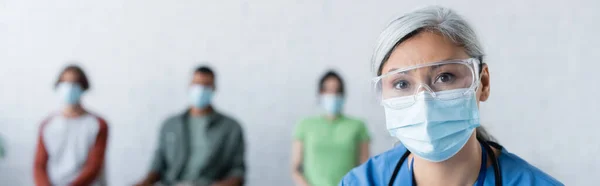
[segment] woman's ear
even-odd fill
[[[480,83],[479,88],[481,92],[480,93],[478,96],[479,97],[479,101],[484,102],[489,98],[490,92],[490,78],[489,69],[487,64],[483,64],[482,67],[482,69],[480,77]]]

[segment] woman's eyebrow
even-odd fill
[[[409,75],[415,72],[416,71],[418,70],[416,69],[409,69],[411,70],[407,70],[399,72],[394,73],[394,74],[399,75]],[[401,68],[393,68],[389,70],[388,71],[388,72],[384,73],[389,75],[389,73],[399,69]]]
[[[430,71],[432,71],[444,66],[448,64],[437,64],[439,65],[435,65],[431,66]]]
[[[431,66],[431,69],[430,70],[432,71],[440,68],[445,66],[454,65],[452,63],[449,63],[445,64],[440,64]]]
[[[444,58],[444,59],[439,61],[439,62],[448,61],[455,59],[457,58],[453,57],[446,57],[448,58]],[[399,69],[401,68],[391,68],[386,72],[383,74],[388,73]],[[439,67],[439,66],[443,66],[448,64],[439,64],[441,65],[430,66],[432,67],[432,71],[433,70]]]
[[[394,71],[400,69],[398,68],[392,68],[390,69],[386,72],[384,74]]]

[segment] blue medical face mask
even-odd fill
[[[62,103],[66,105],[74,105],[79,104],[81,96],[82,96],[83,92],[83,90],[79,84],[70,82],[63,82],[58,84],[57,88],[57,92]]]
[[[424,91],[414,96],[394,98],[383,100],[383,103],[397,105],[405,103],[413,104],[407,108],[397,109],[385,108],[386,120],[387,128],[391,135],[397,137],[406,148],[418,156],[429,161],[436,162],[444,161],[455,155],[466,143],[473,133],[474,129],[480,125],[478,106],[474,91],[470,90],[465,95],[465,89],[454,90],[435,92],[437,98],[442,97],[446,99],[435,99],[429,92]]]
[[[333,115],[340,114],[344,103],[344,99],[341,95],[333,94],[322,94],[320,98],[320,103],[321,105],[327,113]]]
[[[213,95],[213,89],[210,87],[205,86],[201,85],[191,85],[189,89],[189,101],[191,105],[192,106],[196,108],[201,108],[199,109],[205,108],[210,105]]]

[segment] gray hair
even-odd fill
[[[484,54],[480,43],[475,33],[468,23],[459,15],[452,10],[447,8],[436,6],[429,6],[406,14],[394,20],[383,30],[378,39],[377,45],[372,57],[373,69],[376,75],[381,75],[381,71],[382,67],[388,59],[391,53],[395,47],[407,39],[423,31],[433,31],[439,33],[448,38],[455,43],[463,47],[468,55],[481,61]]]
[[[372,68],[376,75],[381,75],[383,66],[397,45],[423,31],[429,31],[436,32],[449,39],[456,44],[463,47],[466,53],[471,57],[476,58],[483,63],[483,59],[484,54],[483,49],[474,31],[471,27],[462,17],[452,10],[447,8],[436,6],[429,6],[406,14],[394,20],[384,29],[380,35],[374,52],[372,58]],[[480,139],[488,141],[494,140],[483,127],[478,127],[476,135]]]

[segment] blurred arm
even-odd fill
[[[303,156],[303,144],[302,142],[298,140],[294,140],[294,141],[292,145],[292,160],[291,158],[292,176],[294,181],[297,186],[307,186],[309,185],[305,179],[301,171],[301,168]]]
[[[164,129],[166,122],[164,123],[159,133],[158,146],[156,150],[155,151],[151,166],[151,170],[150,171],[143,179],[143,180],[137,183],[136,186],[147,186],[152,185],[157,182],[160,181],[160,175],[161,171],[165,170],[166,166],[165,160],[164,157],[164,150],[163,137],[162,139]]]
[[[359,165],[362,164],[368,160],[370,156],[369,151],[369,142],[367,141],[365,142],[360,143],[359,157]]]
[[[370,138],[368,130],[365,124],[361,122],[358,135],[357,142],[359,147],[358,154],[358,165],[362,164],[368,160],[370,156],[369,150],[369,146]]]
[[[136,186],[150,186],[159,181],[160,179],[160,175],[158,173],[154,172],[151,172],[146,175],[146,176],[142,181],[136,184]]]
[[[40,130],[37,145],[35,158],[34,163],[34,179],[35,185],[40,186],[50,186],[51,184],[48,176],[46,170],[47,170],[48,154],[44,145],[43,138],[43,129],[44,125],[43,123],[41,128],[40,126]]]
[[[234,154],[232,162],[232,167],[227,174],[226,178],[217,182],[212,185],[214,186],[239,186],[243,185],[244,181],[244,176],[246,171],[245,160],[244,161],[245,155],[245,143],[242,128],[238,127],[232,131],[232,138],[230,144],[234,150]]]
[[[212,186],[239,186],[243,185],[243,178],[241,177],[230,177],[213,184]]]

